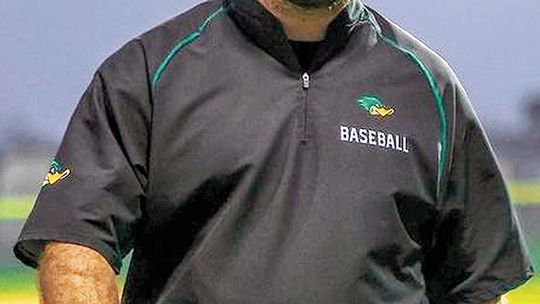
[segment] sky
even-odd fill
[[[107,57],[129,40],[139,34],[195,5],[198,1],[103,0],[83,1],[53,0],[47,1],[5,0],[0,11],[0,132],[0,143],[8,137],[23,137],[30,134],[52,142],[59,141],[74,109],[97,66]],[[422,40],[446,59],[461,79],[480,118],[488,130],[517,130],[524,127],[525,100],[528,95],[540,91],[540,37],[540,2],[535,0],[494,1],[464,0],[443,1],[422,0],[371,0],[366,3]]]

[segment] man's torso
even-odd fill
[[[357,24],[346,47],[318,69],[309,73],[309,84],[300,72],[290,70],[244,36],[217,0],[202,5],[141,36],[151,72],[160,69],[168,52],[180,43],[185,44],[166,65],[151,91],[153,103],[148,187],[144,219],[139,231],[123,297],[125,303],[307,303],[427,303],[421,260],[429,245],[434,213],[436,209],[439,162],[440,118],[428,81],[414,61],[381,39],[369,23]],[[197,37],[190,42],[184,39],[198,30]]]

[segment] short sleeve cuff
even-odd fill
[[[76,244],[85,246],[93,249],[102,255],[112,267],[116,275],[118,275],[122,266],[122,260],[119,255],[115,252],[113,248],[104,242],[100,240],[90,238],[86,235],[79,234],[72,232],[44,231],[37,232],[27,232],[20,236],[13,248],[13,251],[16,257],[24,264],[33,268],[37,268],[39,263],[39,259],[43,251],[45,243],[48,241],[56,241]]]
[[[485,287],[481,290],[475,292],[464,294],[460,294],[455,296],[452,303],[459,304],[478,304],[487,302],[495,299],[511,291],[524,284],[533,277],[534,271],[532,267],[530,268],[520,273],[520,274],[509,280],[501,281],[495,284],[490,287]]]

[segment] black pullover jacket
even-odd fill
[[[489,300],[525,282],[532,274],[523,239],[492,149],[463,88],[447,63],[413,36],[365,5],[352,12],[345,9],[331,24],[309,67],[302,69],[278,20],[254,0],[213,1],[201,4],[128,42],[100,66],[76,109],[44,185],[14,249],[18,259],[35,268],[45,240],[57,240],[85,245],[99,251],[119,274],[123,258],[134,249],[121,302],[126,303],[241,304],[333,304],[478,303]]]

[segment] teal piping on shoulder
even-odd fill
[[[194,32],[192,32],[183,38],[173,46],[164,58],[156,70],[153,76],[152,81],[152,89],[154,89],[165,71],[170,63],[178,53],[191,43],[198,39],[202,34],[210,23],[214,19],[220,15],[226,10],[226,6],[221,6],[207,17],[197,28]]]
[[[420,58],[420,57],[411,51],[403,47],[396,41],[390,38],[384,34],[381,28],[376,21],[374,16],[368,9],[364,7],[364,12],[362,19],[369,22],[372,28],[383,41],[399,51],[414,62],[428,82],[431,93],[434,99],[439,118],[439,132],[438,155],[437,186],[437,197],[440,197],[441,186],[443,173],[445,169],[446,158],[448,146],[447,139],[447,133],[448,131],[445,108],[444,110],[443,98],[436,80],[433,74]]]

